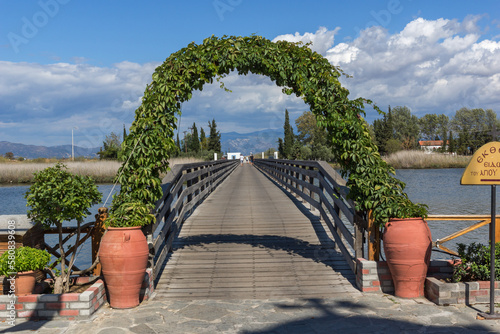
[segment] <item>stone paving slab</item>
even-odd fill
[[[100,334],[131,333],[242,333],[250,334],[273,333],[340,333],[344,334],[355,333],[500,333],[500,320],[476,320],[477,311],[486,312],[488,304],[471,307],[438,306],[423,298],[415,299],[403,299],[383,294],[360,294],[336,298],[318,299],[227,300],[150,300],[133,309],[123,310],[110,309],[106,304],[90,320],[68,321],[55,320],[51,321],[25,322],[18,321],[17,326],[11,327],[4,323],[0,323],[0,333],[96,333]]]

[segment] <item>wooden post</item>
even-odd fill
[[[104,223],[108,216],[108,210],[105,206],[98,209],[98,214],[95,215],[96,220],[94,228],[92,232],[92,263],[94,263],[98,255],[100,244],[101,239],[106,229]],[[101,276],[101,265],[100,263],[94,268],[93,275],[96,276]]]
[[[373,211],[369,209],[368,214],[368,226],[367,230],[368,234],[368,260],[374,261],[378,261],[380,256],[380,232],[378,227],[374,224]]]

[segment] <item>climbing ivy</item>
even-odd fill
[[[191,99],[193,90],[202,90],[205,83],[212,83],[214,78],[218,81],[234,70],[243,76],[250,72],[267,76],[279,86],[285,94],[301,97],[316,116],[318,125],[328,130],[328,139],[332,142],[336,158],[341,167],[341,173],[348,178],[351,198],[355,200],[359,210],[372,209],[377,223],[381,226],[391,217],[421,217],[426,215],[425,206],[412,203],[404,192],[404,184],[393,176],[394,170],[381,159],[378,148],[372,143],[365,120],[364,105],[373,102],[360,98],[352,100],[348,98],[349,91],[340,85],[339,78],[343,73],[338,67],[330,64],[328,60],[305,45],[283,41],[272,42],[260,36],[247,37],[225,36],[221,38],[213,36],[204,40],[202,44],[193,43],[169,56],[162,65],[158,66],[152,76],[152,81],[146,88],[141,105],[136,111],[130,133],[122,145],[124,156],[132,156],[120,169],[118,179],[122,186],[120,194],[114,198],[113,208],[126,201],[139,201],[145,203],[153,203],[162,195],[159,174],[168,170],[168,159],[175,150],[174,131],[181,104]]]

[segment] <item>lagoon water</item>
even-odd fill
[[[489,215],[491,208],[491,186],[461,186],[459,182],[464,169],[434,169],[414,170],[408,169],[406,170],[397,170],[396,176],[407,184],[406,191],[412,201],[427,204],[430,214],[480,214]],[[26,202],[24,195],[30,186],[1,186],[0,191],[0,215],[17,214],[26,214]],[[454,232],[471,225],[473,222],[433,221],[428,221],[434,240],[447,236]],[[488,225],[476,230],[443,245],[454,250],[457,243],[479,242],[484,244],[488,243]],[[90,264],[90,247],[88,242],[81,250],[77,265],[84,268]],[[100,185],[99,189],[103,194],[103,202],[112,189],[112,185]],[[100,203],[91,209],[92,216],[87,217],[86,222],[94,221],[93,214],[97,213],[97,209],[104,204]],[[450,256],[433,250],[432,258],[447,258]],[[120,188],[116,187],[114,193]]]

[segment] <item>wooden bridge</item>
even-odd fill
[[[324,297],[357,293],[355,278],[355,258],[363,254],[363,230],[358,222],[362,219],[354,212],[353,203],[345,199],[346,190],[342,179],[328,164],[294,161],[292,165],[276,160],[259,160],[254,166],[231,161],[223,161],[175,167],[164,182],[164,196],[157,204],[157,223],[147,231],[152,252],[151,265],[154,269],[157,298],[195,299],[206,298],[263,299],[286,297]]]

